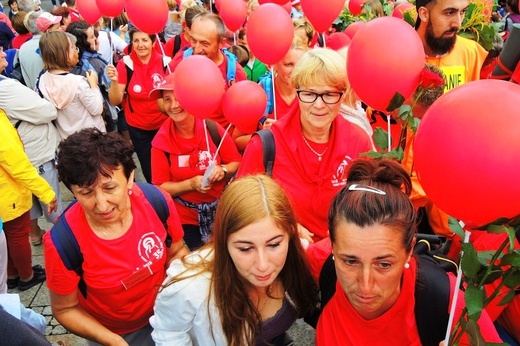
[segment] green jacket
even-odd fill
[[[4,223],[17,218],[29,210],[32,205],[32,194],[36,195],[42,202],[49,203],[54,199],[55,193],[52,188],[38,173],[35,167],[32,166],[24,151],[23,145],[16,130],[9,121],[4,111],[0,109],[0,207],[0,216]]]
[[[247,65],[243,67],[247,75],[247,79],[252,81],[256,83],[258,83],[259,78],[265,74],[268,70],[267,66],[261,62],[257,59],[255,59],[253,65],[252,69]]]

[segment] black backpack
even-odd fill
[[[426,234],[416,234],[417,241],[414,251],[414,255],[417,260],[418,270],[415,288],[415,317],[422,346],[438,346],[440,341],[444,340],[449,318],[450,284],[447,272],[457,273],[457,264],[442,255],[449,243],[445,242],[445,238]],[[335,293],[337,278],[332,253],[325,262],[320,273],[319,281],[321,296],[321,310],[322,310]],[[305,316],[305,321],[315,328],[321,311]]]
[[[87,298],[86,284],[83,278],[83,271],[82,266],[84,259],[77,240],[68,223],[65,216],[67,210],[75,204],[78,200],[74,200],[69,205],[52,228],[50,234],[55,247],[62,261],[67,269],[75,271],[80,278],[78,287],[84,298]],[[145,196],[152,206],[167,232],[167,236],[165,242],[167,248],[171,247],[172,239],[168,231],[167,220],[169,216],[169,210],[167,202],[159,189],[154,185],[147,183],[136,182],[143,192]]]
[[[253,134],[259,136],[262,143],[263,153],[263,162],[265,170],[266,175],[272,178],[272,173],[276,151],[275,140],[274,142],[274,137],[271,131],[267,129],[263,129],[265,130],[260,130]]]

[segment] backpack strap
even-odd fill
[[[227,58],[227,73],[226,77],[228,85],[231,86],[236,80],[236,65],[237,59],[235,55],[227,50],[222,51]]]
[[[77,203],[77,200],[73,200],[61,215],[56,223],[51,229],[50,234],[54,245],[63,263],[68,270],[73,270],[80,278],[78,285],[78,288],[85,299],[87,298],[86,284],[83,278],[83,270],[82,266],[84,259],[76,238],[66,219],[66,213],[73,205]]]
[[[274,101],[274,95],[272,85],[272,75],[270,71],[268,71],[261,77],[260,78],[258,84],[260,84],[264,90],[266,94],[267,98],[266,110],[264,112],[264,116],[266,116],[271,113],[273,112],[274,104],[273,99]]]
[[[133,75],[133,62],[130,56],[128,55],[123,56],[123,61],[125,65],[126,70],[127,80],[125,87],[124,93],[126,93],[127,95],[127,100],[129,107],[130,111],[133,113],[134,111],[128,96],[128,88],[131,79]]]
[[[415,288],[415,317],[420,338],[423,346],[436,346],[445,338],[446,330],[448,325],[449,315],[450,283],[446,272],[435,264],[425,259],[421,256],[416,256],[418,267],[417,278]]]
[[[180,49],[181,45],[181,36],[179,36],[183,33],[176,35],[174,38],[174,44],[173,51],[171,57],[173,58]]]
[[[172,238],[168,231],[167,220],[169,216],[169,210],[167,202],[164,196],[159,189],[155,186],[151,184],[142,182],[135,182],[143,192],[146,198],[154,209],[157,215],[160,219],[165,229],[167,234],[165,243],[168,248],[170,247],[172,242]]]
[[[205,123],[213,142],[216,146],[218,149],[218,145],[219,147],[221,141],[221,137],[218,131],[216,123],[213,120],[209,119],[205,119]]]
[[[265,172],[268,176],[272,177],[272,172],[274,164],[275,157],[276,151],[276,147],[273,134],[270,130],[266,129],[255,132],[255,135],[258,135],[261,139],[263,151],[263,160]]]

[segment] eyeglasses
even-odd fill
[[[310,92],[312,91],[297,90],[297,95],[300,101],[307,103],[314,103],[319,96],[325,104],[334,104],[338,103],[341,99],[343,92],[334,92],[320,93]]]
[[[348,187],[349,192],[350,191],[360,191],[369,192],[382,195],[386,195],[386,192],[371,186],[359,184],[353,184]]]
[[[71,46],[70,49],[71,50],[77,53],[79,53],[79,48],[76,46]]]

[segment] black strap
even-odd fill
[[[133,69],[131,68],[125,63],[126,72],[127,76],[127,81],[125,87],[125,91],[126,96],[130,111],[133,113],[134,111],[130,101],[130,98],[127,91],[128,91],[128,87],[131,79],[133,75]]]
[[[181,45],[181,36],[179,36],[183,33],[176,35],[174,38],[174,44],[173,51],[171,57],[173,58],[180,49]]]
[[[22,120],[18,120],[15,124],[14,126],[16,130],[17,129],[18,129],[20,125],[22,122]]]
[[[445,271],[435,264],[425,259],[424,256],[417,256],[418,269],[415,290],[415,317],[420,338],[423,346],[437,346],[441,341],[445,339],[446,330],[449,318],[449,312],[450,284],[449,279]]]
[[[216,145],[217,149],[220,144],[221,138],[221,137],[218,131],[216,123],[213,120],[209,119],[205,119],[205,122],[208,130],[213,142]]]
[[[266,174],[271,177],[273,168],[276,151],[276,147],[273,134],[270,130],[266,129],[255,132],[255,134],[259,136],[261,140],[262,144],[263,152],[263,161]]]
[[[67,270],[73,270],[80,278],[78,285],[79,290],[85,299],[87,298],[86,284],[83,278],[83,270],[82,266],[84,259],[76,238],[69,224],[66,219],[66,212],[78,201],[74,200],[67,207],[51,230],[50,233],[54,245]],[[146,183],[137,183],[140,188],[160,219],[166,231],[167,236],[165,242],[166,247],[170,247],[172,242],[172,238],[168,231],[167,220],[169,216],[169,210],[167,202],[160,190],[156,186]]]

